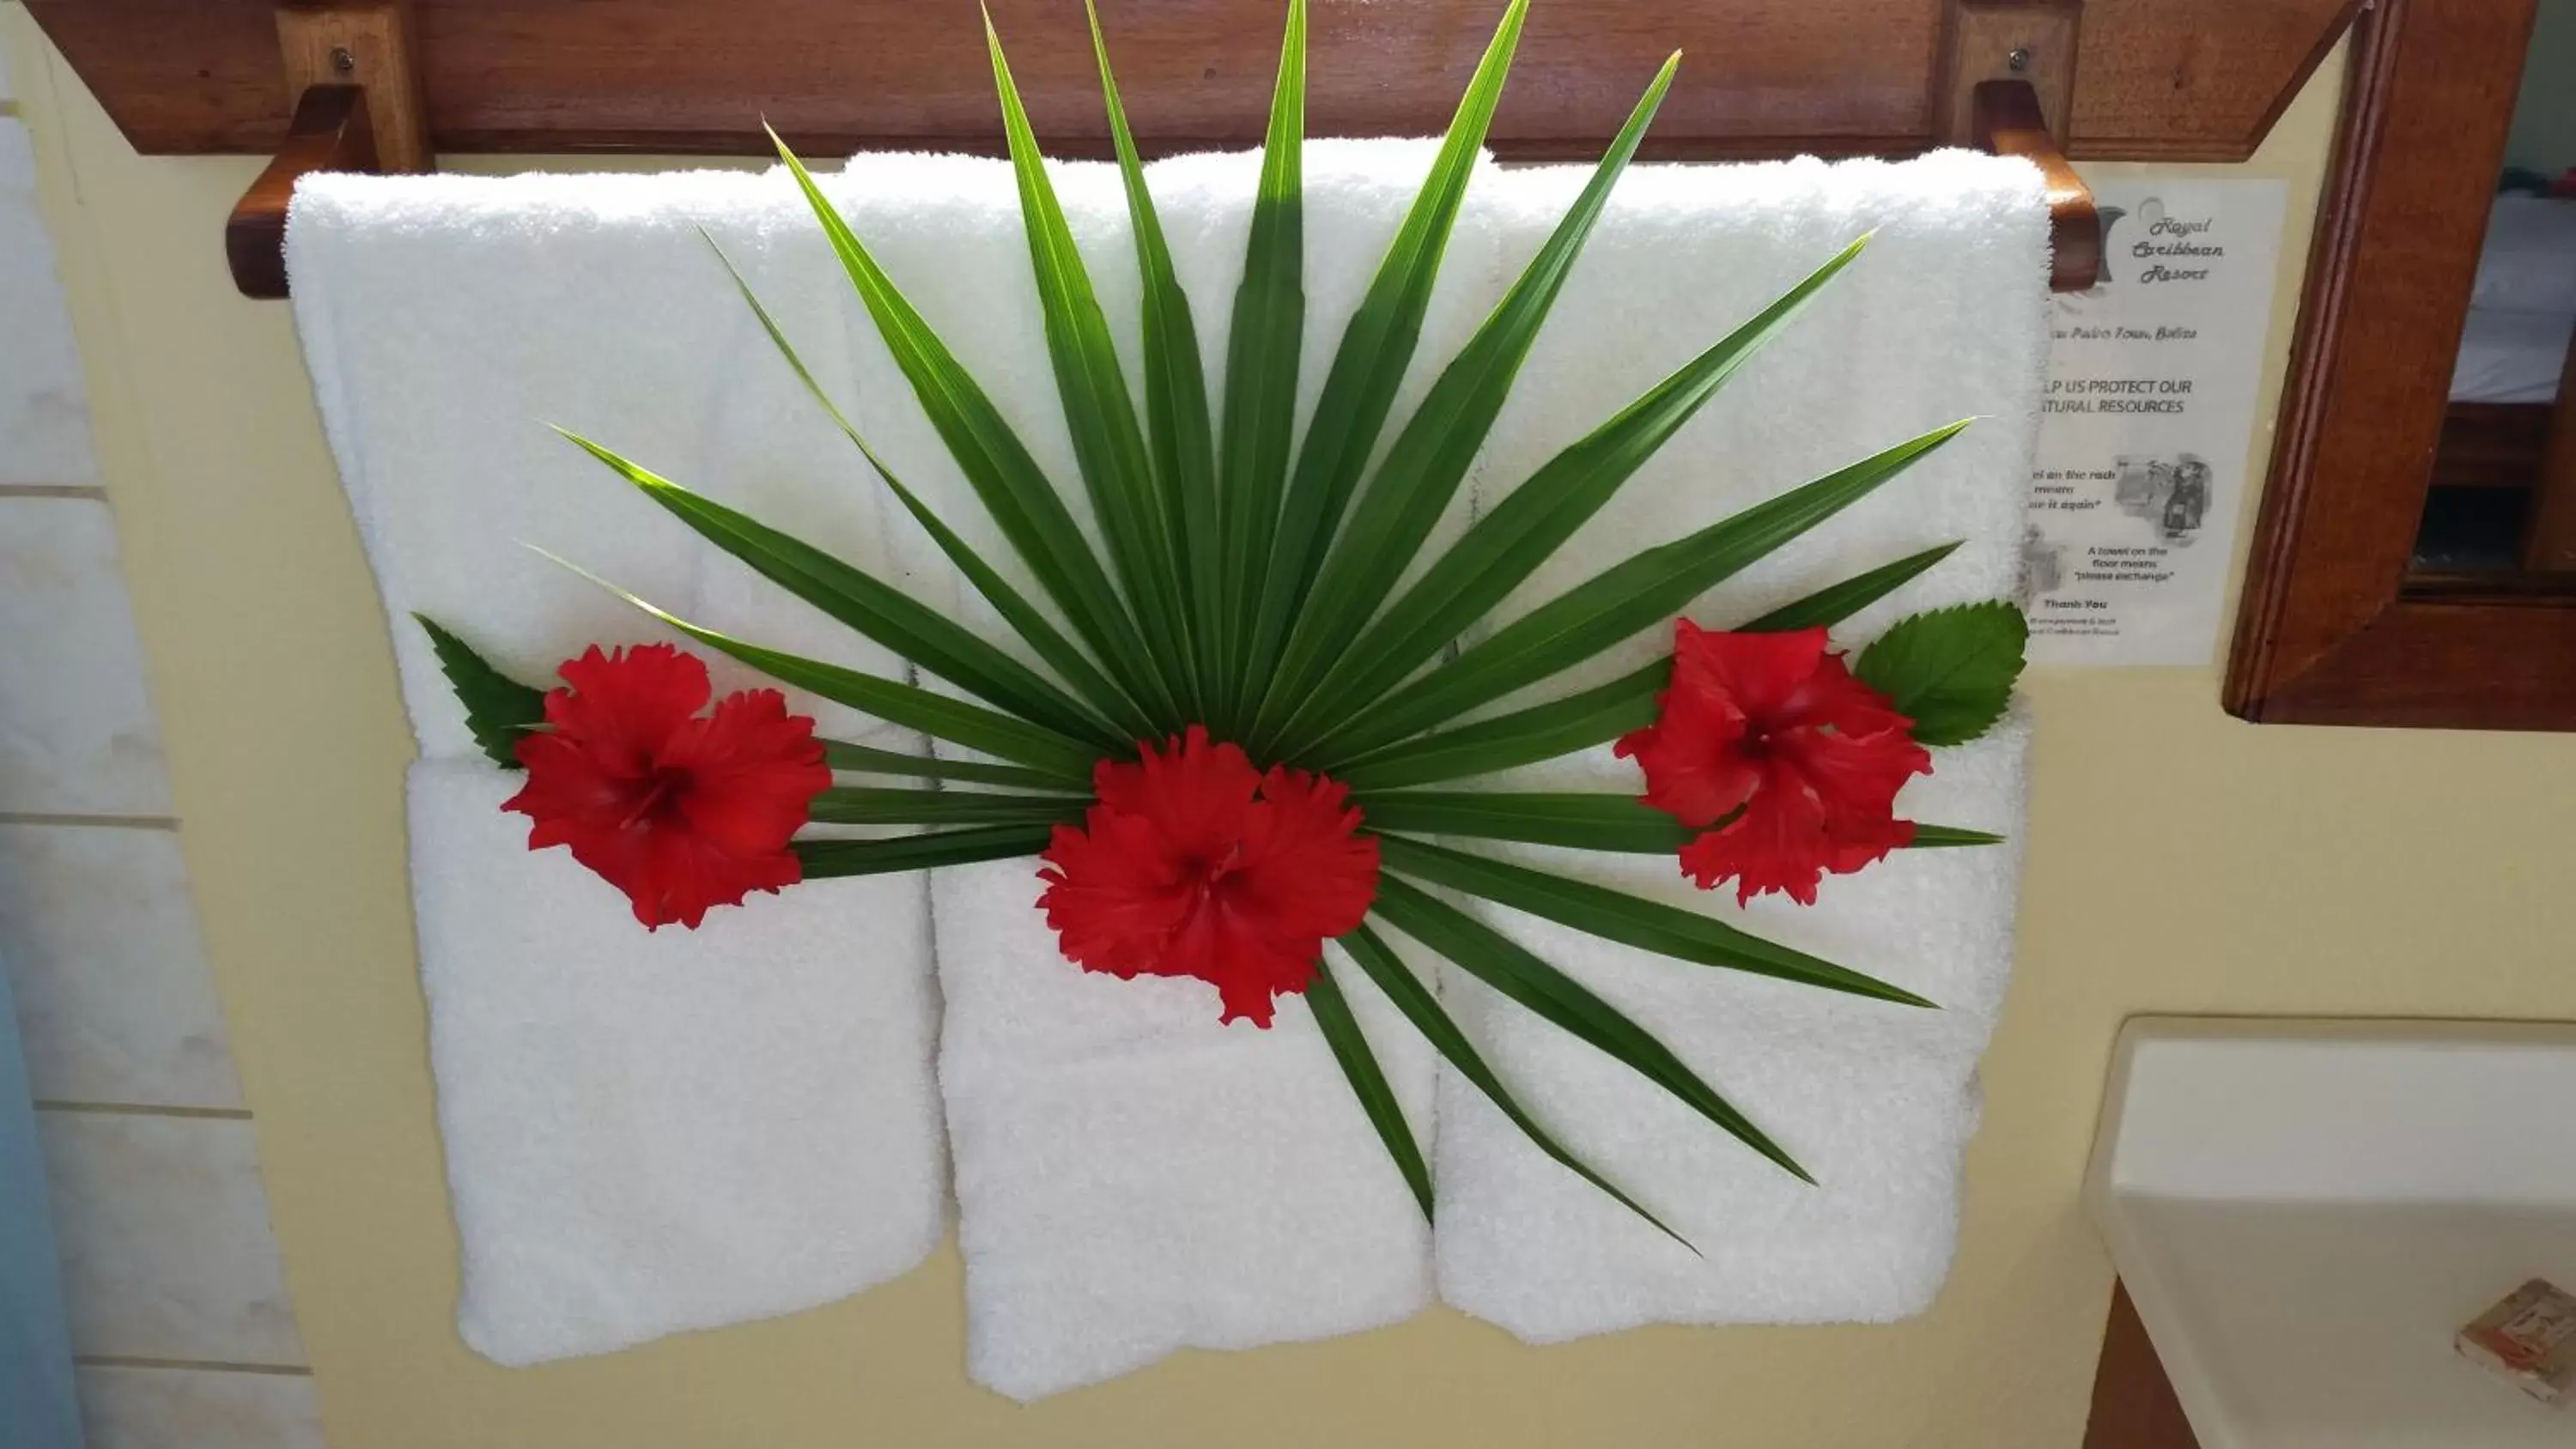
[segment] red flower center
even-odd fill
[[[1812,905],[1823,872],[1853,872],[1912,840],[1913,825],[1893,817],[1894,798],[1910,775],[1931,770],[1929,753],[1910,736],[1911,723],[1827,651],[1824,629],[1765,634],[1705,631],[1678,619],[1673,675],[1654,724],[1620,739],[1616,753],[1637,759],[1647,778],[1645,802],[1704,832],[1681,849],[1682,868],[1705,890],[1730,877],[1738,882],[1739,904],[1770,890]]]
[[[524,737],[514,751],[528,774],[527,785],[502,808],[531,816],[530,849],[567,845],[577,860],[625,892],[648,929],[673,921],[694,929],[713,905],[738,904],[751,889],[772,891],[801,880],[801,864],[787,843],[807,819],[812,798],[832,782],[809,718],[788,715],[778,690],[754,690],[731,694],[701,717],[712,691],[703,662],[667,644],[603,652],[595,646],[559,669],[566,686],[546,696],[547,730]]]
[[[1040,902],[1066,956],[1084,968],[1128,978],[1140,975],[1194,976],[1217,986],[1226,1022],[1241,1016],[1268,1027],[1276,996],[1304,991],[1324,941],[1358,926],[1374,898],[1378,867],[1377,842],[1357,833],[1362,819],[1338,781],[1282,767],[1257,772],[1239,746],[1211,743],[1204,728],[1193,725],[1182,738],[1143,747],[1136,763],[1104,761],[1095,766],[1096,799],[1081,828],[1057,826],[1040,877],[1049,884]]]

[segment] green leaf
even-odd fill
[[[1363,755],[1348,764],[1334,759],[1322,766],[1325,773],[1359,791],[1375,791],[1492,773],[1594,747],[1655,722],[1656,696],[1667,684],[1672,662],[1667,656],[1607,683],[1569,697],[1440,732]]]
[[[1651,1034],[1581,984],[1484,923],[1396,876],[1381,874],[1374,910],[1387,922],[1541,1017],[1621,1062],[1793,1175],[1813,1184],[1809,1174]]]
[[[752,644],[687,621],[550,554],[543,555],[596,584],[650,616],[782,682],[908,729],[1042,771],[1073,789],[1087,789],[1097,752],[1066,736],[999,712],[904,683]]]
[[[1869,976],[1750,934],[1712,918],[1586,882],[1380,832],[1378,836],[1384,868],[1458,890],[1613,941],[1685,961],[1746,972],[1910,1006],[1931,1007],[1929,1000]]]
[[[810,807],[810,818],[814,823],[908,825],[1018,825],[1079,823],[1089,802],[1076,796],[1027,796],[956,790],[925,790],[835,786],[817,794]]]
[[[1088,657],[899,480],[812,375],[775,320],[731,260],[709,236],[710,245],[786,363],[903,506],[1024,642],[1092,707],[1116,723],[1124,739],[1142,740],[1159,733],[1126,691],[1106,677]]]
[[[1464,1078],[1477,1087],[1539,1150],[1686,1247],[1698,1250],[1634,1199],[1568,1151],[1521,1107],[1437,1000],[1382,939],[1364,925],[1338,939],[1341,947],[1427,1040]],[[1428,1213],[1428,1178],[1421,1189]]]
[[[1321,752],[1357,752],[1382,747],[1446,723],[1475,708],[1567,668],[1670,618],[1700,594],[1836,514],[1934,450],[1968,425],[1962,420],[1899,444],[1681,539],[1645,551],[1542,604],[1442,666],[1360,712],[1329,736]]]
[[[1343,335],[1304,437],[1279,516],[1245,659],[1248,699],[1265,699],[1289,628],[1301,613],[1348,501],[1373,450],[1411,360],[1445,247],[1509,71],[1529,0],[1512,0],[1466,89],[1432,167]],[[1267,739],[1268,731],[1256,726],[1254,739]]]
[[[1144,705],[1151,719],[1178,723],[1181,711],[1132,619],[1064,501],[985,394],[867,252],[797,157],[771,132],[780,157],[798,183],[899,368],[978,498],[1023,561],[1125,691]]]
[[[1352,798],[1369,830],[1477,837],[1617,853],[1674,854],[1700,832],[1631,795],[1596,792],[1411,791],[1356,793]]]
[[[1749,321],[1678,370],[1589,435],[1558,454],[1475,523],[1336,662],[1316,689],[1293,705],[1287,720],[1259,753],[1294,757],[1330,726],[1345,721],[1354,710],[1376,701],[1480,619],[1533,572],[1614,494],[1764,344],[1865,247],[1867,236],[1854,242]]]
[[[1701,833],[1632,795],[1578,791],[1556,792],[1400,790],[1355,792],[1351,798],[1369,830],[1491,839],[1612,853],[1670,855]],[[1995,844],[2003,838],[1986,832],[1918,823],[1913,846],[1931,848]]]
[[[1303,698],[1366,625],[1435,528],[1481,448],[1565,279],[1672,81],[1680,58],[1676,52],[1654,78],[1575,203],[1478,331],[1446,368],[1395,440],[1364,490],[1298,614],[1269,692],[1273,706]]]
[[[808,880],[883,874],[1037,855],[1049,845],[1052,830],[1044,826],[988,826],[865,840],[804,838],[790,842]]]
[[[1306,0],[1290,0],[1251,222],[1244,275],[1235,294],[1224,383],[1218,501],[1224,607],[1217,621],[1223,677],[1213,728],[1229,739],[1238,735],[1255,700],[1246,699],[1245,657],[1278,522],[1294,424],[1304,317],[1302,195],[1302,147],[1306,38]]]
[[[1426,784],[1499,771],[1601,745],[1654,722],[1656,696],[1669,681],[1670,659],[1668,655],[1615,680],[1577,694],[1367,753],[1355,761],[1328,760],[1322,768],[1357,791]],[[1833,625],[1882,598],[1955,550],[1955,543],[1930,549],[1831,585],[1736,628],[1749,633]]]
[[[1105,753],[1123,750],[1134,742],[1026,666],[905,592],[797,539],[660,476],[583,436],[557,430],[720,549],[817,609],[914,664],[952,682],[1007,711],[1066,736],[1093,742]]]
[[[1912,736],[1926,746],[1957,745],[1979,737],[2003,716],[2024,663],[2027,623],[2018,607],[2006,601],[1988,601],[1929,611],[1900,620],[1856,658],[1851,669],[1858,678],[1890,698],[1893,708],[1914,721]]]
[[[1434,1218],[1433,1190],[1428,1167],[1397,1099],[1326,962],[1318,958],[1305,994],[1316,1020],[1365,1113],[1417,1201],[1427,1223]]]
[[[1178,555],[1169,512],[1156,495],[1153,468],[1126,379],[1087,271],[1075,244],[987,10],[984,26],[1063,415],[1092,507],[1161,678],[1191,718],[1202,719]]]
[[[531,728],[545,724],[544,691],[524,685],[503,675],[455,635],[425,615],[416,612],[412,615],[428,634],[442,670],[465,711],[467,728],[480,749],[504,769],[521,769],[515,753],[516,742]]]
[[[1105,104],[1128,205],[1142,283],[1142,351],[1153,474],[1173,551],[1173,566],[1187,604],[1203,716],[1213,705],[1226,668],[1217,624],[1225,607],[1212,424],[1198,338],[1189,301],[1179,282],[1114,78],[1095,3],[1085,0]]]
[[[947,779],[1039,790],[1064,790],[1069,788],[1056,776],[1025,767],[918,755],[824,739],[826,765],[835,772],[872,774],[921,779]]]
[[[1984,846],[2004,843],[2007,837],[1987,831],[1922,823],[1915,824],[1913,839],[1909,843],[1911,848],[1950,848]]]
[[[1840,623],[1899,588],[1953,553],[1961,544],[1957,540],[1932,547],[1856,575],[1784,605],[1735,628],[1740,632],[1787,632],[1814,627],[1829,627]]]

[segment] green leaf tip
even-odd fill
[[[412,616],[428,634],[442,671],[465,711],[467,728],[480,749],[503,769],[520,770],[514,747],[528,730],[545,724],[544,691],[508,678],[458,637],[425,614],[415,611]]]
[[[1902,619],[1852,661],[1853,674],[1890,699],[1892,707],[1914,721],[1913,738],[1928,746],[1958,745],[1980,737],[2003,716],[2023,666],[2029,626],[2017,605],[1999,599],[1938,609]]]

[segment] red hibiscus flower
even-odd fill
[[[544,699],[549,731],[529,733],[514,749],[528,776],[526,787],[502,807],[531,817],[530,850],[567,845],[578,861],[625,892],[648,929],[674,921],[694,930],[712,905],[738,905],[749,890],[773,891],[801,880],[801,862],[786,846],[832,778],[809,717],[787,715],[783,695],[771,688],[732,693],[701,717],[712,691],[704,663],[665,643],[603,653],[596,645],[558,670],[566,685]]]
[[[1362,812],[1346,805],[1347,787],[1324,777],[1276,766],[1263,776],[1235,744],[1211,744],[1204,728],[1193,724],[1183,738],[1144,748],[1138,763],[1102,761],[1095,768],[1096,795],[1083,827],[1057,826],[1040,877],[1050,884],[1040,901],[1067,957],[1084,968],[1130,979],[1140,974],[1197,977],[1218,987],[1226,1022],[1241,1016],[1268,1028],[1276,995],[1305,990],[1324,941],[1357,927],[1374,899],[1379,865],[1378,843],[1357,833]]]
[[[1911,774],[1931,772],[1929,752],[1910,737],[1911,720],[1889,708],[1887,699],[1851,675],[1840,656],[1827,653],[1824,628],[1774,634],[1705,631],[1677,619],[1674,671],[1656,722],[1619,740],[1616,754],[1637,759],[1649,783],[1644,802],[1703,832],[1680,850],[1681,867],[1703,890],[1734,877],[1740,905],[1763,891],[1782,891],[1803,904],[1813,904],[1821,874],[1853,872],[1913,840],[1913,823],[1893,818],[1893,799]]]

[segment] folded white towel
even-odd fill
[[[1022,1401],[1114,1377],[1186,1347],[1235,1348],[1329,1336],[1405,1319],[1429,1301],[1429,1237],[1418,1208],[1357,1105],[1302,998],[1281,998],[1272,1029],[1218,1024],[1214,989],[1192,979],[1105,977],[1067,963],[1034,905],[1041,888],[1031,863],[1011,861],[938,873],[933,886],[946,1012],[940,1063],[966,1259],[970,1374]],[[1427,1153],[1435,1068],[1429,1050],[1353,973],[1345,974],[1355,1011]]]
[[[1532,1340],[1555,1340],[1649,1322],[1885,1320],[1925,1307],[1945,1274],[1956,1227],[1958,1160],[1977,1116],[1973,1077],[2009,972],[2018,847],[1902,852],[1854,876],[1828,876],[1813,908],[1766,896],[1739,912],[1730,890],[1696,892],[1668,859],[1503,848],[1502,853],[1709,913],[1929,996],[1947,1009],[1927,1013],[1656,957],[1478,903],[1476,910],[1637,1017],[1822,1180],[1800,1185],[1630,1072],[1451,970],[1443,990],[1533,1113],[1708,1255],[1698,1260],[1534,1150],[1470,1085],[1444,1072],[1440,1101],[1438,1267],[1443,1298]],[[1838,578],[1954,538],[1966,544],[1931,572],[1835,632],[1854,647],[1916,609],[2011,594],[2044,360],[2046,227],[2036,173],[2024,163],[1946,152],[1914,162],[1639,168],[1624,179],[1529,363],[1548,386],[1517,390],[1482,465],[1488,487],[1506,488],[1863,231],[1878,228],[1867,252],[1500,611],[1509,618],[1613,563],[1904,438],[1965,415],[1985,421],[1809,536],[1717,588],[1688,613],[1706,626],[1738,622]],[[2027,728],[2016,721],[1971,746],[1944,750],[1899,800],[1900,813],[1945,824],[2019,831]],[[1580,177],[1560,168],[1508,173],[1470,198],[1501,234],[1507,262],[1535,248]],[[1638,791],[1636,767],[1601,750],[1515,773],[1509,786]],[[1656,634],[1568,678],[1591,681],[1633,668],[1671,644]]]
[[[942,1148],[929,1048],[936,1006],[921,964],[928,932],[917,878],[830,881],[708,916],[701,930],[642,932],[623,897],[559,851],[528,853],[523,819],[498,809],[518,781],[478,760],[423,760],[410,768],[411,867],[441,1126],[464,1261],[459,1330],[475,1350],[508,1365],[614,1349],[672,1332],[789,1312],[847,1295],[909,1270],[934,1247],[943,1229]]]
[[[1429,1299],[1428,1246],[1422,1219],[1301,1001],[1283,1001],[1273,1029],[1221,1024],[1214,990],[1199,982],[1087,976],[1067,961],[1033,905],[1041,889],[1030,861],[937,874],[933,904],[946,1009],[940,1071],[957,1171],[974,1377],[1024,1400],[1113,1376],[1186,1346],[1234,1348],[1343,1332],[1404,1318]],[[1060,488],[1080,487],[1047,356],[1008,166],[959,157],[859,156],[843,176],[853,229],[986,389]],[[1304,155],[1307,304],[1301,407],[1311,411],[1335,345],[1437,148],[1428,142],[1317,142]],[[1235,155],[1179,158],[1152,166],[1149,178],[1213,377],[1220,377],[1259,158]],[[854,340],[857,419],[900,476],[999,566],[1009,556],[864,318]],[[1061,200],[1130,369],[1137,364],[1137,276],[1115,168],[1075,163],[1051,168]],[[1462,228],[1428,317],[1405,405],[1418,396],[1494,300],[1489,232]],[[1428,1148],[1434,1056],[1354,974],[1352,998],[1390,1079]],[[991,636],[1000,626],[913,531],[898,531],[921,587],[960,590],[956,608]]]
[[[837,317],[847,289],[803,202],[785,176],[706,172],[658,176],[312,177],[297,191],[288,238],[297,316],[324,421],[387,607],[406,701],[423,754],[412,788],[415,903],[444,1131],[466,1269],[461,1324],[469,1343],[507,1363],[604,1350],[669,1331],[791,1311],[905,1272],[936,1242],[946,1197],[935,1092],[926,886],[918,876],[821,883],[709,915],[702,930],[644,933],[616,892],[557,851],[529,854],[526,820],[497,810],[518,781],[481,758],[411,610],[437,618],[518,678],[551,684],[555,664],[587,647],[671,637],[637,612],[519,545],[542,545],[670,608],[778,645],[897,675],[900,663],[748,573],[544,425],[574,428],[697,490],[760,513],[866,565],[884,562],[880,487],[778,359],[697,230],[711,230],[790,315]],[[791,691],[827,735],[914,750],[918,740]],[[807,356],[825,385],[847,387],[846,350],[830,337]],[[763,681],[694,645],[723,691]]]

